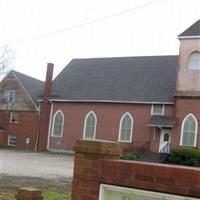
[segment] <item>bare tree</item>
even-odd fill
[[[3,46],[0,50],[0,79],[2,79],[5,75],[6,74],[11,70],[12,63],[14,59],[14,50],[7,45]]]

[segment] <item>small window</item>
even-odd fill
[[[164,113],[164,105],[162,104],[153,104],[152,107],[151,111],[151,115],[163,115]]]
[[[181,145],[186,146],[196,146],[197,130],[198,124],[196,119],[194,115],[190,114],[187,116],[186,116],[182,123],[181,138]]]
[[[200,52],[194,52],[192,53],[191,53],[188,59],[188,69],[193,70],[200,70]]]
[[[15,135],[8,135],[8,146],[16,146],[17,138],[17,136]]]
[[[130,113],[125,113],[122,117],[120,121],[119,137],[118,141],[121,142],[131,142],[132,140],[132,134],[133,122],[132,115],[131,117]]]
[[[11,112],[10,117],[10,123],[18,123],[19,117],[19,113],[17,112]]]
[[[62,137],[63,130],[64,120],[64,116],[62,112],[63,111],[58,110],[60,111],[58,111],[54,114],[53,121],[53,127],[52,136],[57,137]]]
[[[169,142],[169,139],[170,137],[168,133],[165,133],[164,136],[163,140],[165,141],[163,142]]]
[[[14,91],[12,90],[5,90],[3,95],[3,99],[4,103],[9,103],[13,102],[14,98]]]
[[[92,111],[91,111],[86,115],[84,125],[84,131],[83,138],[86,139],[95,139],[96,129],[97,119],[95,113]]]

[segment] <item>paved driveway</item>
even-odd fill
[[[13,176],[27,176],[31,177],[52,178],[59,178],[72,177],[73,173],[73,166],[74,160],[73,156],[60,155],[41,153],[24,152],[5,150],[0,150],[0,174],[3,174]]]

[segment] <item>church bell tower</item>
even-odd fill
[[[174,97],[175,102],[174,109],[174,117],[176,122],[172,134],[172,148],[179,146],[192,148],[196,148],[200,149],[200,20],[199,20],[191,26],[177,37],[180,41],[180,46],[179,57],[177,65],[177,75],[175,92]]]

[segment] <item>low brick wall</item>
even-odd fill
[[[117,143],[105,141],[92,141],[78,140],[74,149],[75,151],[75,158],[74,173],[72,187],[72,200],[98,200],[99,194],[99,188],[101,183],[133,188],[149,190],[159,192],[196,197],[200,197],[200,168],[194,168],[170,165],[149,163],[134,161],[123,161],[119,159],[122,154],[122,151],[119,144]]]

